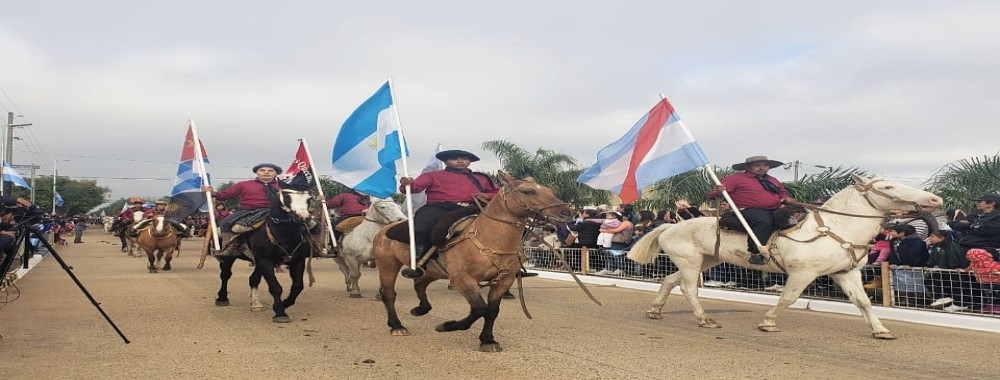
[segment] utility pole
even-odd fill
[[[8,112],[8,119],[5,144],[4,160],[13,166],[12,157],[13,131],[14,127],[20,127],[31,126],[31,123],[21,124],[14,124],[14,112]],[[0,195],[12,194],[12,183],[4,182],[0,191]]]

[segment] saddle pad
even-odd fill
[[[468,207],[449,212],[442,215],[435,224],[430,237],[431,244],[438,245],[443,244],[451,235],[453,228],[451,227],[457,223],[464,223],[466,218],[478,214],[478,208],[474,207]],[[389,228],[386,232],[386,237],[406,244],[410,244],[408,233],[408,222],[398,224]],[[460,232],[465,225],[463,224],[461,228],[454,230]],[[467,219],[471,222],[475,217]]]

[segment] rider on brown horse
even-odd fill
[[[155,207],[144,211],[143,215],[144,219],[132,226],[132,233],[137,234],[139,230],[148,224],[157,216],[165,215],[167,211],[168,201],[158,200],[155,203]],[[165,218],[165,221],[174,227],[178,234],[183,238],[192,237],[187,231],[187,226],[177,221]]]
[[[141,198],[133,196],[127,200],[129,206],[117,216],[111,228],[112,231],[116,231],[118,233],[124,234],[127,232],[122,229],[133,221],[133,214],[136,212],[143,212],[143,208],[144,200]]]
[[[446,169],[422,174],[415,179],[407,177],[400,177],[400,192],[405,192],[404,187],[409,184],[413,193],[425,192],[427,196],[427,203],[416,211],[412,221],[415,231],[414,242],[417,258],[422,257],[430,248],[430,235],[435,223],[440,216],[448,212],[466,207],[476,207],[474,198],[489,201],[500,189],[486,174],[472,171],[468,168],[471,163],[481,160],[475,155],[464,150],[448,150],[437,153],[435,157],[445,163]]]

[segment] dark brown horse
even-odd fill
[[[440,332],[466,330],[481,317],[485,320],[480,337],[480,350],[484,352],[498,352],[502,350],[500,344],[494,340],[493,329],[503,294],[510,288],[525,258],[521,249],[522,239],[529,219],[565,223],[575,215],[574,210],[555,196],[551,190],[530,180],[517,180],[500,171],[499,176],[504,185],[500,191],[477,218],[459,234],[440,247],[439,260],[428,263],[424,276],[415,280],[414,285],[420,304],[409,312],[417,317],[427,314],[432,308],[427,299],[426,289],[429,284],[440,279],[450,279],[450,283],[466,298],[471,308],[469,315],[462,319],[444,322],[435,329]],[[391,224],[380,231],[374,238],[373,251],[380,278],[380,289],[392,334],[400,337],[411,334],[400,322],[395,307],[396,294],[395,285],[401,268],[409,262],[409,245],[386,237],[387,230],[404,221]],[[484,300],[480,292],[481,282],[489,285],[488,299]]]

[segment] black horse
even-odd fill
[[[273,298],[273,309],[275,314],[272,320],[276,323],[287,323],[292,322],[284,310],[294,305],[297,298],[304,288],[303,276],[305,268],[305,259],[311,254],[310,229],[309,201],[313,198],[310,190],[280,182],[281,188],[276,199],[271,199],[271,208],[264,225],[239,237],[249,248],[255,266],[249,280],[251,291],[251,310],[265,310],[259,299],[258,287],[262,278],[267,282],[269,292]],[[219,257],[221,285],[215,303],[218,307],[230,305],[227,286],[232,274],[232,266],[237,259],[250,260],[247,256],[235,257]],[[287,299],[281,300],[283,289],[275,274],[275,268],[283,264],[287,265],[292,283]]]

